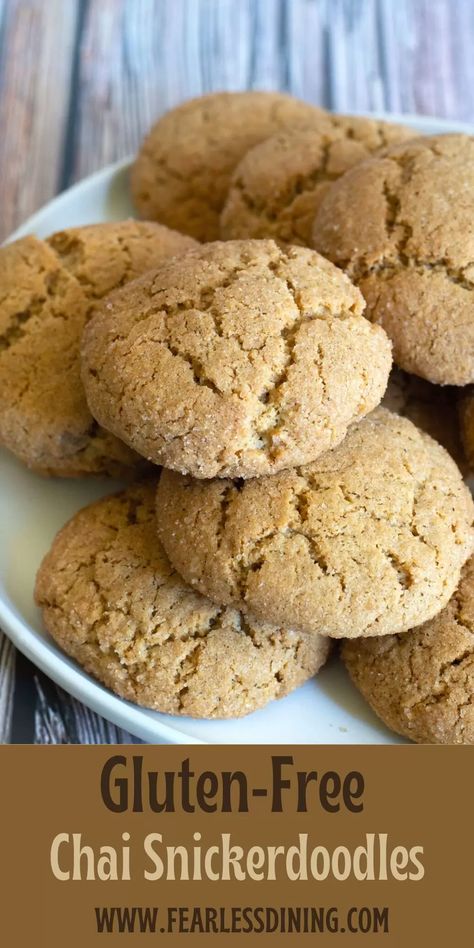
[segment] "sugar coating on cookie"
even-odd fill
[[[391,635],[378,639],[350,641],[343,644],[342,657],[354,683],[382,721],[393,730],[419,743],[451,744],[474,744],[474,556],[464,566],[459,586],[447,605],[434,619],[402,635]]]
[[[457,467],[444,449],[407,420],[380,408],[351,428],[342,444],[313,463],[269,477],[243,482],[227,481],[198,482],[165,470],[158,487],[159,536],[173,565],[189,583],[218,602],[232,603],[260,617],[308,633],[320,633],[337,638],[381,635],[405,631],[435,615],[445,605],[456,588],[464,562],[472,552],[474,503]]]
[[[242,716],[289,692],[316,673],[328,657],[328,640],[304,636],[252,620],[231,608],[218,606],[188,587],[172,568],[156,536],[154,483],[133,486],[124,493],[103,499],[79,512],[58,534],[37,575],[35,595],[48,631],[68,654],[75,658],[85,669],[122,697],[158,711],[207,718],[222,718]]]
[[[149,460],[198,477],[253,477],[308,461],[341,441],[349,424],[375,407],[383,396],[391,364],[391,348],[387,335],[362,317],[363,302],[360,295],[343,274],[313,251],[301,248],[280,249],[272,240],[211,243],[189,253],[184,259],[166,262],[157,270],[110,297],[88,325],[83,338],[83,379],[91,411],[100,423]]]
[[[384,156],[369,159],[350,170],[328,190],[321,203],[314,223],[313,246],[347,272],[361,290],[367,302],[366,316],[384,327],[394,343],[394,361],[403,369],[438,384],[466,385],[474,379],[474,138],[458,134],[422,138],[391,147]]]
[[[131,171],[131,185],[134,202],[142,216],[151,220],[157,220],[203,241],[210,241],[219,238],[219,218],[226,196],[233,170],[249,148],[291,123],[327,115],[324,111],[283,93],[259,91],[214,93],[187,101],[163,115],[144,140]]]
[[[89,411],[80,377],[79,353],[82,330],[96,303],[104,294],[143,273],[165,256],[186,250],[196,245],[191,239],[156,224],[129,220],[71,229],[56,233],[46,241],[26,237],[0,249],[0,291],[2,295],[0,318],[0,386],[2,393],[0,408],[0,442],[31,468],[41,473],[63,476],[104,473],[120,477],[142,465],[142,459],[110,433],[100,428]]]
[[[221,217],[221,235],[224,239],[248,237],[259,238],[270,237],[285,243],[310,246],[315,215],[326,189],[347,170],[380,148],[413,136],[412,130],[398,125],[361,117],[328,115],[325,123],[320,119],[303,127],[290,127],[263,141],[247,152],[235,170]]]
[[[381,405],[391,411],[408,418],[418,427],[429,435],[445,448],[463,472],[465,472],[466,460],[461,441],[458,420],[458,390],[448,386],[443,387],[432,384],[416,376],[411,375],[393,367]]]
[[[117,288],[139,277],[157,265],[161,259],[169,256],[180,255],[196,246],[196,242],[188,236],[154,222],[129,219],[123,221],[102,223],[67,229],[54,233],[47,241],[69,273],[75,277],[84,289],[89,299],[99,300]]]

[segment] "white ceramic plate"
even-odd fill
[[[394,744],[403,742],[383,727],[353,688],[340,664],[335,660],[317,677],[286,698],[244,719],[222,722],[197,721],[189,718],[173,717],[139,708],[118,698],[82,671],[78,665],[63,654],[43,630],[39,613],[32,599],[35,572],[55,533],[79,508],[113,489],[110,481],[89,481],[45,480],[31,473],[6,452],[0,452],[0,625],[20,650],[56,682],[95,711],[144,740],[157,743],[375,743]],[[45,236],[64,227],[125,218],[133,214],[127,187],[128,160],[111,166],[79,183],[49,203],[17,230],[11,240],[29,233]],[[428,118],[382,115],[378,117],[403,122],[424,133],[463,131],[473,135],[473,127]]]

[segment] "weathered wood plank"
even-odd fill
[[[62,157],[63,139],[69,102],[70,76],[78,6],[77,0],[47,0],[6,0],[2,33],[0,73],[0,127],[2,131],[0,138],[0,206],[2,210],[0,221],[0,239],[4,239],[17,225],[56,192]]]
[[[379,25],[379,38],[384,75],[386,108],[392,111],[418,113],[470,120],[474,120],[474,61],[472,55],[472,41],[474,33],[474,4],[461,0],[396,0],[381,0],[378,5]]]
[[[103,0],[89,4],[80,51],[79,90],[79,109],[77,118],[75,162],[71,177],[80,178],[94,169],[134,151],[146,130],[158,115],[183,99],[216,88],[245,88],[254,77],[258,84],[259,68],[252,78],[252,51],[247,42],[253,21],[249,0],[239,3],[228,0],[220,2],[177,0],[172,4],[142,0]],[[271,79],[266,75],[267,84],[271,85]],[[265,77],[259,83],[265,86]]]
[[[38,744],[109,744],[132,743],[136,740],[128,733],[103,719],[41,675],[34,675],[34,685],[37,698],[34,727],[34,742]]]
[[[318,104],[332,107],[328,68],[328,35],[327,24],[329,15],[326,2],[320,3],[309,3],[305,0],[297,0],[287,6],[287,37],[286,42],[288,49],[288,87],[293,94]]]
[[[13,646],[9,640],[0,631],[0,744],[8,743],[10,740],[12,711],[13,709],[13,699],[15,664],[15,651]]]

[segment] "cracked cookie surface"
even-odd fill
[[[164,470],[158,488],[159,536],[173,565],[190,584],[218,602],[231,603],[267,620],[304,632],[325,634],[336,638],[381,635],[405,631],[435,615],[447,603],[459,580],[461,568],[473,549],[473,500],[448,452],[408,421],[380,408],[350,428],[343,443],[313,463],[269,477],[244,482],[222,481],[200,482]]]
[[[354,683],[382,721],[393,730],[419,743],[474,744],[474,557],[470,558],[463,570],[459,586],[444,610],[432,620],[403,635],[393,635],[378,639],[348,642],[342,645],[342,657]]]
[[[413,131],[402,126],[360,117],[328,115],[326,124],[319,120],[311,126],[288,128],[265,140],[247,152],[235,170],[221,217],[221,235],[224,239],[248,237],[259,238],[271,237],[283,243],[311,246],[313,224],[317,209],[329,185],[350,168],[380,148],[413,136]]]
[[[239,241],[208,244],[180,259],[164,263],[160,268],[108,298],[105,305],[89,323],[83,337],[83,380],[91,411],[98,421],[149,460],[197,477],[253,477],[309,461],[342,440],[349,424],[378,405],[384,392],[392,360],[388,336],[362,317],[363,298],[343,274],[313,251],[296,247],[284,252],[272,241]]]
[[[325,662],[329,650],[327,640],[304,636],[252,620],[232,608],[220,607],[189,588],[172,568],[156,536],[154,483],[137,484],[122,493],[101,500],[76,514],[57,536],[37,575],[35,596],[47,629],[63,649],[88,671],[123,698],[163,712],[209,718],[238,717],[283,696],[314,675]]]
[[[98,426],[89,411],[80,377],[79,353],[82,330],[97,301],[112,289],[142,274],[163,257],[196,246],[191,239],[155,224],[129,220],[71,229],[57,233],[45,241],[27,237],[0,249],[0,385],[2,392],[0,411],[0,441],[31,468],[41,473],[62,476],[105,473],[114,476],[123,476],[142,464],[142,460],[113,435]]]
[[[151,220],[157,220],[203,241],[215,240],[220,236],[219,218],[226,196],[233,170],[246,152],[256,144],[291,123],[320,117],[324,122],[327,112],[285,94],[274,92],[248,91],[229,93],[215,93],[188,101],[166,113],[153,127],[143,143],[131,171],[131,185],[134,202],[142,216]]]
[[[360,288],[367,302],[366,317],[385,328],[394,343],[394,360],[403,369],[438,384],[466,385],[474,380],[474,138],[458,134],[420,138],[388,149],[384,156],[369,159],[349,171],[326,192],[316,216],[313,233],[313,246],[343,269]]]

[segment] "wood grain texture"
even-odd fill
[[[7,743],[10,737],[11,722],[13,709],[14,677],[15,671],[15,651],[11,643],[8,638],[0,633],[0,744]]]
[[[0,239],[4,239],[16,226],[56,192],[62,159],[69,101],[72,55],[78,6],[74,1],[51,0],[6,0],[3,4],[0,56],[0,171]]]
[[[36,697],[34,726],[35,736],[35,743],[48,744],[62,744],[66,743],[93,744],[99,743],[108,744],[133,743],[136,739],[127,732],[104,720],[52,683],[44,676],[34,674]]]
[[[437,115],[474,121],[474,3],[469,0],[0,0],[0,232],[3,237],[61,188],[136,149],[141,137],[158,115],[181,100],[213,89],[279,88],[339,111],[388,111]],[[132,738],[97,717],[52,684],[21,657],[15,672],[14,649],[0,636],[0,738],[42,742],[123,742]]]

